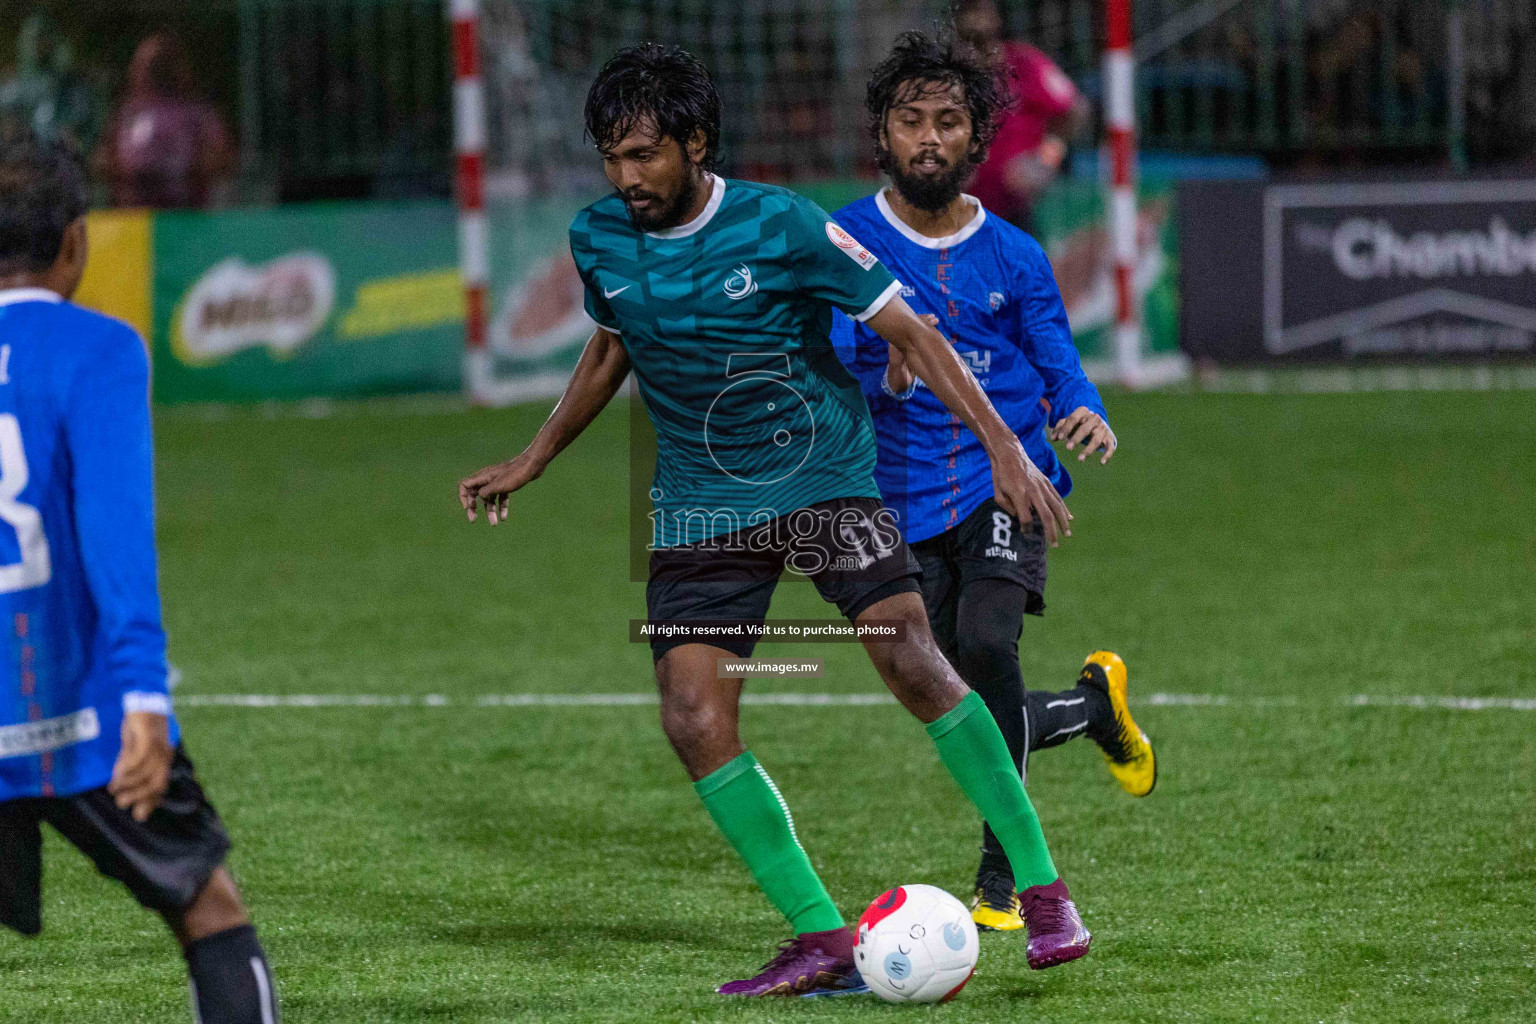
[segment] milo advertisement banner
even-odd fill
[[[1090,377],[1109,376],[1114,353],[1116,298],[1111,247],[1102,186],[1069,180],[1056,185],[1038,202],[1035,213],[1037,238],[1047,252],[1064,302],[1075,341]],[[1179,352],[1180,308],[1178,235],[1174,219],[1175,189],[1170,182],[1143,181],[1139,190],[1137,233],[1138,260],[1133,281],[1134,293],[1140,302],[1145,356],[1156,357]]]
[[[463,383],[465,300],[459,265],[456,212],[449,202],[345,203],[214,213],[168,213],[152,215],[150,301],[157,402],[241,402],[461,390]],[[493,211],[493,278],[491,345],[507,401],[559,394],[591,329],[582,307],[581,284],[569,255],[566,229],[580,203],[571,200],[522,202]]]
[[[558,395],[563,389],[595,324],[585,314],[583,285],[570,252],[567,228],[588,199],[550,199],[495,204],[490,208],[492,289],[487,345],[491,354],[493,377],[488,396],[500,404]]]
[[[217,212],[106,212],[90,217],[93,259],[81,301],[132,323],[151,338],[155,399],[161,402],[242,402],[462,390],[464,383],[464,301],[454,207],[446,201],[340,203]],[[495,401],[510,402],[552,396],[561,391],[593,326],[584,313],[582,285],[568,249],[567,227],[584,200],[576,196],[500,204],[491,210],[492,281],[489,339]],[[1110,356],[1114,298],[1101,190],[1090,183],[1063,182],[1050,192],[1037,211],[1038,224],[1089,371]],[[1141,260],[1136,280],[1153,354],[1177,348],[1176,251],[1168,189],[1145,188],[1141,209]],[[874,182],[846,181],[804,186],[801,191],[831,211],[873,190]]]
[[[369,203],[218,213],[165,213],[154,217],[154,309],[155,397],[168,401],[243,401],[457,389],[459,385],[464,301],[457,265],[454,217],[445,204],[374,204]]]

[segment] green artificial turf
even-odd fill
[[[163,586],[173,661],[185,672],[180,694],[441,694],[446,706],[183,709],[189,747],[238,844],[231,860],[274,963],[287,1021],[796,1021],[942,1018],[948,1021],[1519,1021],[1536,1015],[1536,712],[1348,705],[1351,695],[1532,697],[1536,692],[1536,393],[1331,395],[1112,395],[1122,450],[1113,465],[1079,470],[1074,539],[1052,558],[1048,616],[1024,623],[1023,660],[1031,686],[1066,687],[1087,651],[1113,646],[1129,661],[1133,693],[1221,694],[1229,704],[1137,707],[1162,759],[1159,789],[1143,802],[1122,795],[1089,744],[1077,742],[1032,759],[1030,789],[1095,941],[1087,960],[1039,974],[1025,968],[1020,934],[985,936],[979,973],[957,1002],[938,1008],[893,1008],[873,1000],[725,1002],[710,990],[766,961],[785,928],[708,822],[659,731],[654,707],[477,707],[479,694],[649,692],[649,651],[626,641],[628,619],[643,615],[643,585],[629,580],[627,412],[615,407],[519,500],[507,526],[466,525],[453,497],[457,476],[517,450],[548,409],[436,413],[389,404],[342,408],[331,418],[169,411],[158,422]],[[963,894],[973,872],[978,825],[918,726],[894,705],[747,708],[744,734],[795,810],[800,836],[848,916],[893,883],[930,882]],[[188,1021],[182,965],[164,928],[59,841],[49,839],[44,937],[0,936],[0,1022]],[[856,646],[764,646],[763,655],[826,657],[826,678],[753,681],[755,692],[880,693],[881,685]],[[833,618],[809,585],[782,586],[775,617]]]

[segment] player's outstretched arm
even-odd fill
[[[1046,254],[1032,241],[1017,251],[1013,263],[1016,276],[1015,294],[1020,295],[1020,347],[1028,361],[1042,379],[1054,421],[1049,425],[1048,440],[1065,443],[1068,452],[1081,447],[1078,460],[1083,463],[1091,454],[1102,451],[1101,465],[1109,463],[1119,443],[1109,424],[1101,395],[1084,374],[1065,307]]]
[[[123,707],[122,742],[108,789],[118,804],[142,823],[159,804],[167,789],[174,752],[169,733],[170,700],[157,578],[154,514],[152,436],[149,397],[149,361],[142,341],[126,327],[116,326],[96,335],[65,407],[64,424],[71,473],[70,485],[81,564],[99,616],[98,630],[106,640],[108,670]]]
[[[631,369],[631,363],[618,335],[599,327],[589,340],[558,404],[527,448],[511,460],[488,467],[459,481],[459,500],[471,523],[477,519],[477,504],[483,501],[490,524],[495,525],[507,517],[507,499],[511,494],[539,477],[551,461],[581,433],[613,398]]]
[[[866,323],[900,353],[905,364],[980,440],[991,460],[996,501],[1006,510],[1026,523],[1037,514],[1043,523],[1047,540],[1055,547],[1059,536],[1070,536],[1071,514],[1048,478],[1031,461],[1011,429],[1004,423],[967,367],[938,330],[918,317],[898,295]]]

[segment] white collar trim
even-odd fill
[[[27,302],[45,302],[57,304],[63,302],[62,296],[48,289],[36,287],[24,287],[0,290],[0,307]]]
[[[711,196],[702,212],[690,222],[663,231],[647,232],[649,237],[667,240],[679,239],[691,236],[704,228],[718,211],[723,201],[725,190],[725,180],[720,174],[713,174],[714,183]]]
[[[897,215],[887,200],[884,187],[876,195],[877,207],[888,223],[910,241],[923,248],[936,250],[955,247],[972,237],[983,226],[987,215],[984,207],[977,198],[963,193],[961,197],[974,205],[976,212],[974,217],[956,233],[942,238],[934,238],[919,233]]]

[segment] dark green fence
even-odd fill
[[[1138,112],[1143,148],[1188,152],[1257,153],[1280,163],[1361,163],[1455,159],[1468,148],[1479,160],[1513,156],[1536,142],[1536,20],[1530,0],[1137,0]],[[948,4],[935,0],[485,0],[485,45],[493,159],[514,189],[556,187],[583,163],[579,119],[581,94],[597,66],[618,46],[643,39],[674,41],[695,49],[715,68],[730,110],[725,149],[732,171],[790,180],[869,171],[859,125],[864,73],[898,30],[933,25]],[[242,120],[252,174],[278,178],[291,195],[316,182],[386,194],[445,189],[451,123],[443,0],[240,0]],[[1037,0],[1001,4],[1011,30],[1043,47],[1094,97],[1099,91],[1103,0]]]
[[[1135,0],[1139,122],[1144,149],[1256,153],[1281,163],[1354,164],[1446,159],[1466,150],[1475,162],[1527,155],[1536,148],[1536,4],[1526,0]],[[104,107],[121,88],[128,55],[145,32],[169,24],[190,43],[200,89],[225,107],[243,142],[242,199],[447,194],[452,112],[445,0],[30,0],[0,4],[0,54],[13,53],[26,14],[51,13]],[[935,0],[483,0],[493,158],[509,190],[558,187],[584,160],[579,122],[580,98],[596,67],[618,46],[645,38],[678,42],[700,51],[719,76],[729,109],[726,148],[729,170],[788,180],[870,172],[860,126],[863,74],[901,29],[932,26],[949,4]],[[1103,0],[1002,0],[1009,27],[1046,50],[1093,96],[1099,92]]]
[[[1521,0],[1135,0],[1139,132],[1144,148],[1200,152],[1251,152],[1283,161],[1394,161],[1417,153],[1454,155],[1465,143],[1483,160],[1516,156],[1536,141],[1536,5]],[[1083,0],[1040,0],[1010,6],[1011,25],[1057,57],[1074,78],[1097,90],[1101,5]]]
[[[452,125],[448,34],[444,0],[238,0],[240,125],[248,179],[274,184],[281,198],[403,196],[448,191]]]

